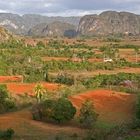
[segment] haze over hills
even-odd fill
[[[86,36],[111,35],[118,34],[139,36],[140,34],[140,15],[137,15],[132,13],[126,12],[107,11],[98,15],[92,14],[94,15],[87,15],[81,18],[82,17],[50,17],[38,15],[30,14],[25,14],[27,15],[20,16],[16,14],[6,13],[1,13],[0,16],[0,26],[4,27],[10,31],[16,34],[22,35],[26,35],[42,37],[49,36],[62,36],[69,35],[73,37],[77,34],[80,36]],[[69,30],[70,32],[67,31]]]

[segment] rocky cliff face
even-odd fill
[[[67,23],[61,22],[57,22],[59,21],[55,22],[54,22],[50,24],[42,23],[44,24],[39,24],[31,29],[29,30],[28,35],[32,36],[41,37],[47,37],[45,36],[52,37],[74,37],[76,34],[76,27],[73,25]]]
[[[31,14],[27,14],[22,16],[17,15],[19,14],[5,13],[0,13],[0,26],[3,26],[4,27],[15,34],[24,35],[29,35],[27,34],[30,29],[39,24],[45,23],[48,24],[52,23],[56,21],[64,22],[67,23],[72,24],[76,26],[78,26],[80,19],[80,17],[50,17],[38,15]]]
[[[72,37],[76,35],[77,30],[77,34],[87,36],[108,35],[112,34],[115,35],[123,34],[128,35],[132,35],[137,36],[135,35],[140,35],[140,16],[132,13],[124,12],[107,11],[105,12],[104,12],[99,15],[87,15],[83,17],[80,20],[80,17],[48,17],[39,15],[35,15],[29,14],[21,16],[14,14],[6,13],[0,14],[0,26],[4,27],[10,31],[16,34],[24,35],[43,36],[68,36]],[[76,31],[74,29],[78,28]]]
[[[87,15],[81,18],[78,29],[78,33],[81,35],[88,36],[101,35],[118,34],[136,35],[140,35],[140,17],[139,15],[131,14],[133,13],[123,12],[108,11],[104,12],[99,15]]]

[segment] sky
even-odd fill
[[[0,0],[0,12],[5,13],[14,13],[22,15],[25,14],[39,14],[49,16],[81,16],[89,14],[98,14],[102,12],[107,10],[120,11],[125,11],[132,12],[138,14],[140,14],[140,0]]]

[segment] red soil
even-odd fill
[[[28,93],[30,95],[32,95],[34,91],[34,89],[37,83],[29,83],[31,84],[23,83],[8,83],[6,84],[8,89],[11,93],[13,93],[19,95],[19,94]],[[54,91],[60,88],[60,85],[56,84],[48,83],[41,83],[44,87],[45,88],[50,91]]]
[[[0,76],[0,83],[13,82],[22,82],[23,78],[23,76]]]
[[[95,91],[90,91],[86,93],[78,95],[77,95],[70,97],[70,99],[74,105],[77,109],[78,111],[80,108],[82,103],[87,99],[93,101],[94,105],[96,110],[99,115],[99,117],[101,120],[110,121],[115,123],[119,123],[129,121],[132,119],[134,112],[134,107],[136,99],[136,97],[135,95],[131,95],[129,94],[112,91],[106,90],[97,90]]]
[[[42,60],[47,61],[53,61],[51,60],[60,61],[68,61],[69,59],[70,58],[62,57],[43,57]]]
[[[87,60],[90,62],[103,62],[103,59],[91,58]]]
[[[136,62],[136,58],[136,57],[129,57],[125,59],[128,61],[131,62]],[[138,58],[137,59],[137,61],[140,62],[140,57]]]

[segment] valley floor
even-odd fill
[[[72,126],[63,126],[46,123],[39,122],[32,120],[32,117],[30,113],[29,109],[25,109],[17,112],[14,112],[6,114],[0,115],[0,129],[2,129],[13,128],[15,132],[14,140],[51,140],[58,138],[56,137],[61,137],[61,135],[67,139],[69,140],[70,139],[76,134],[78,135],[78,139],[81,139],[82,135],[86,132],[84,131],[86,130]]]

